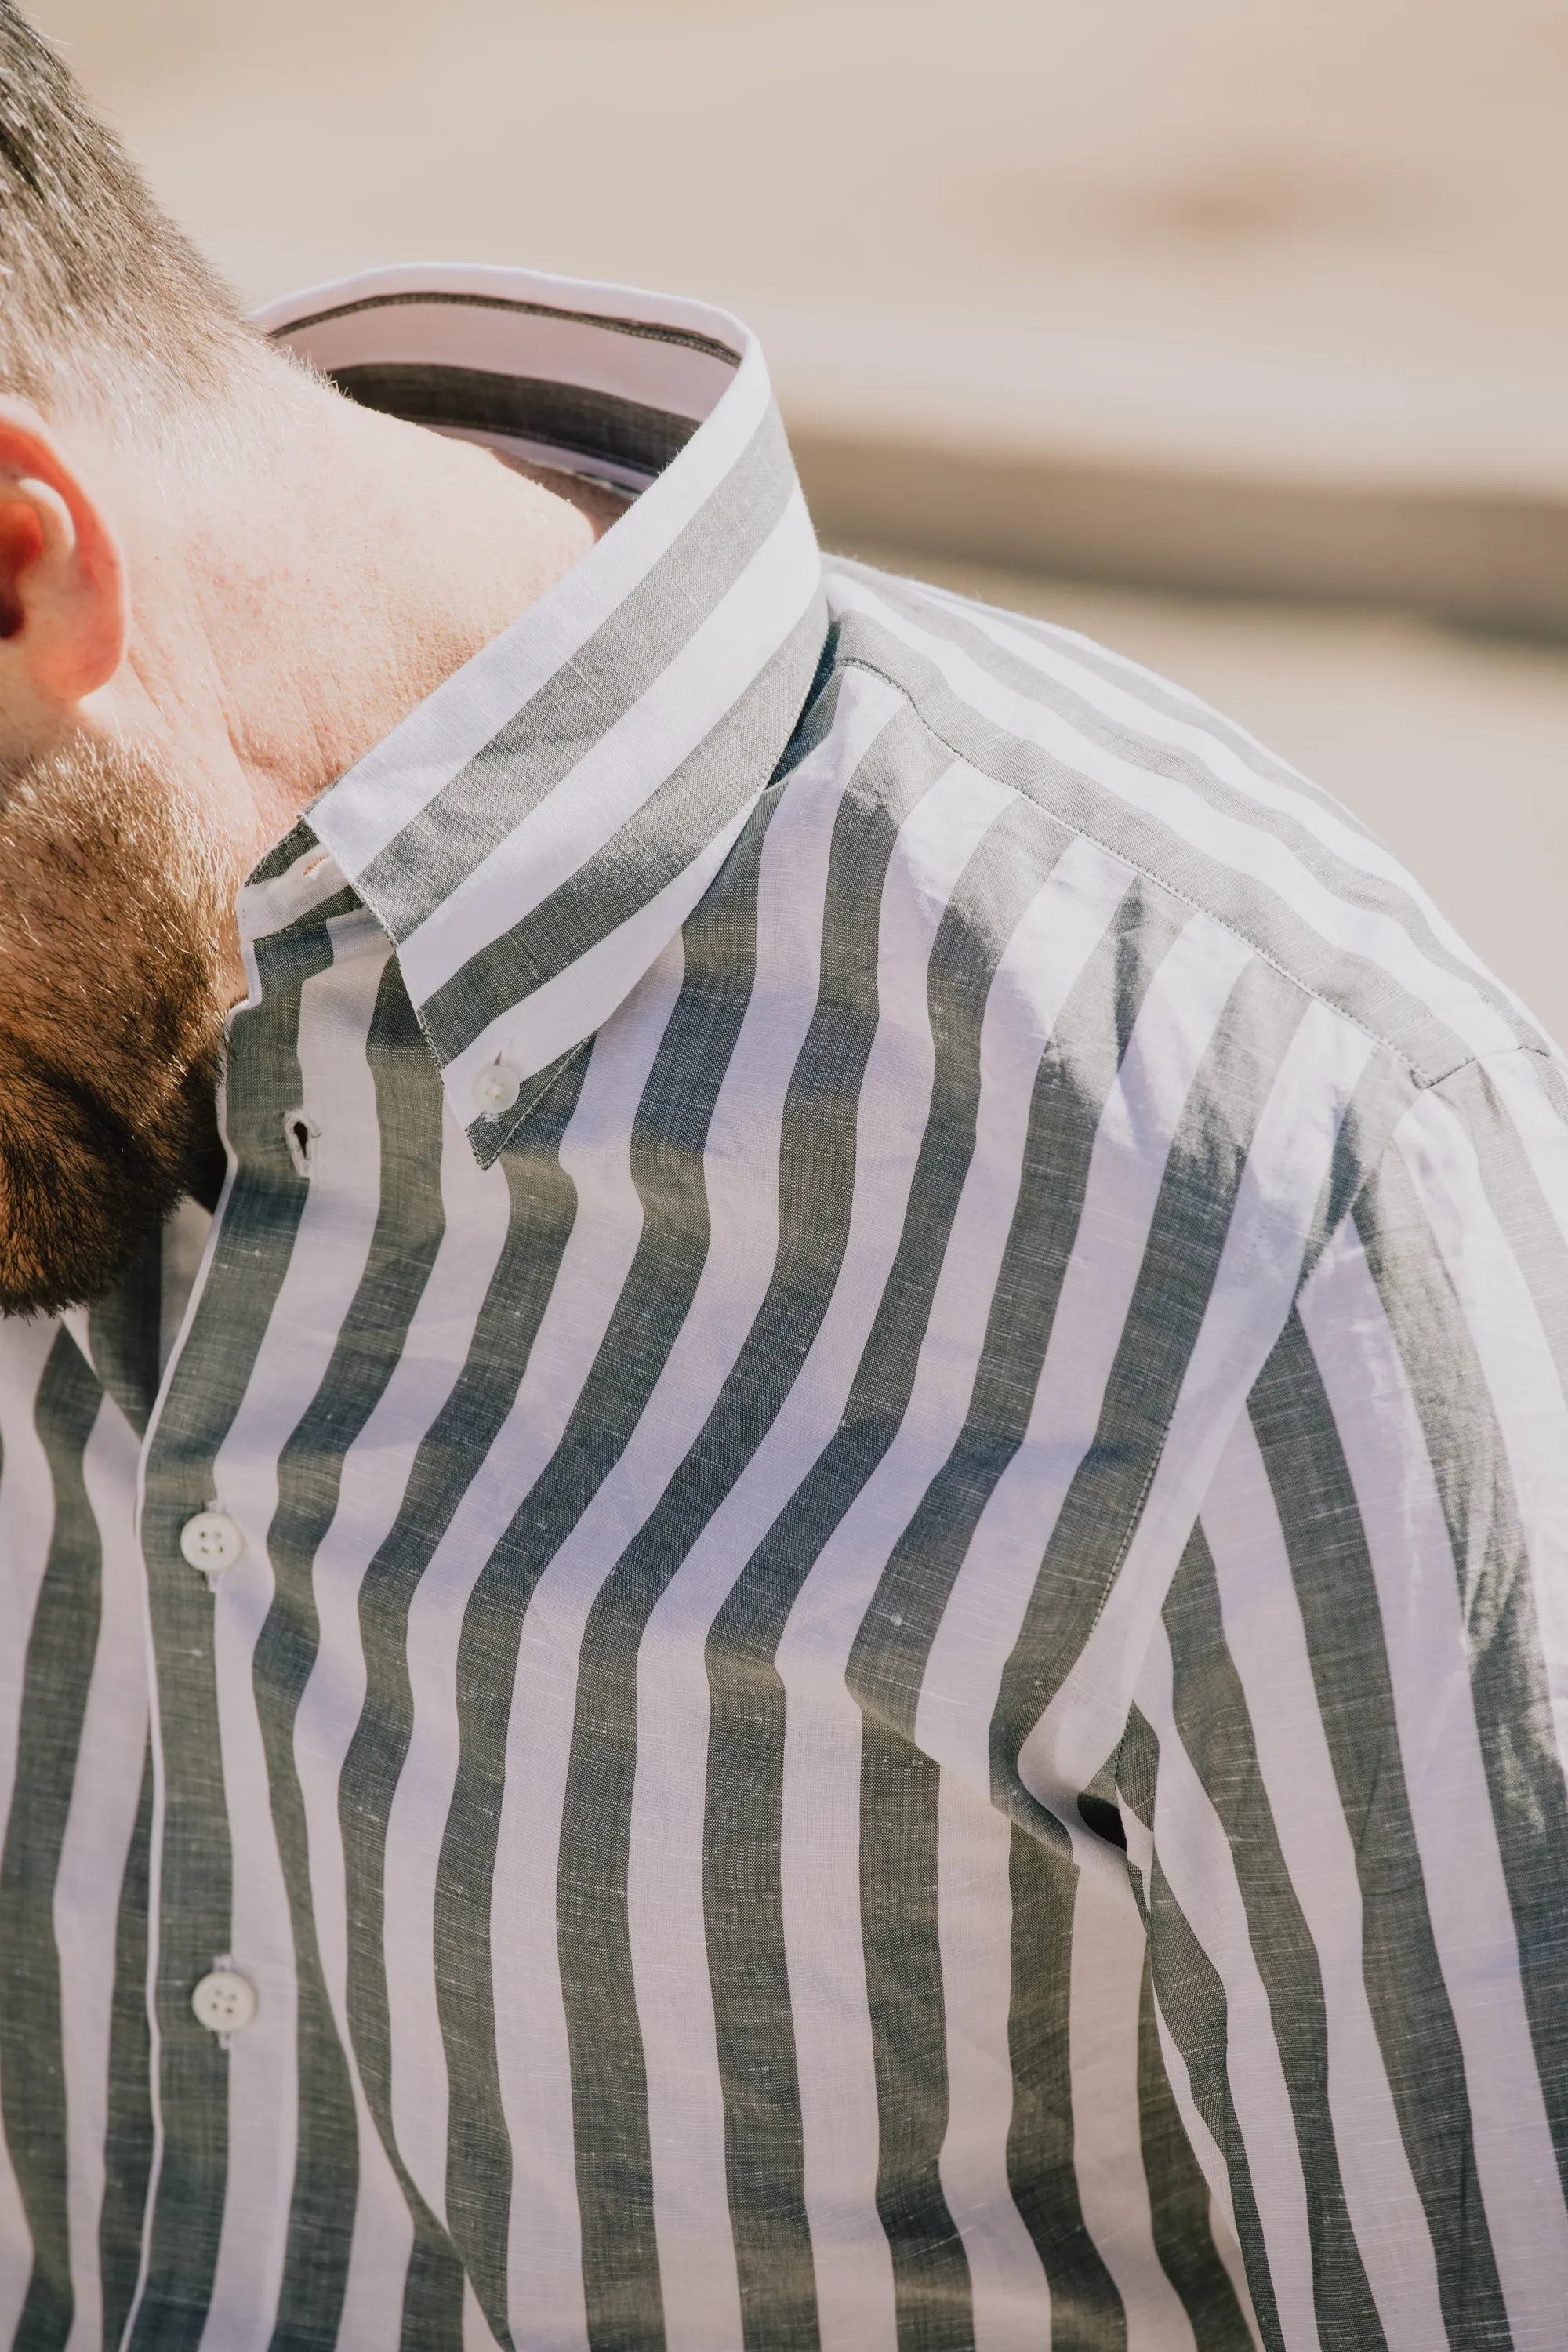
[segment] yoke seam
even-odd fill
[[[1425,1076],[1407,1053],[1347,1008],[1333,1002],[1228,919],[1098,834],[1055,811],[1040,810],[1075,837],[1087,841],[1175,900],[1226,931],[1300,993],[1354,1028],[1400,1066],[1423,1093],[1489,1057],[1489,1051],[1518,1050],[1550,1059],[1543,1047],[1518,1039],[1511,1048],[1475,1049],[1435,1076]],[[924,730],[941,747],[1006,789],[1018,790],[952,742],[936,727],[903,682],[858,654],[842,656],[842,667],[855,667],[888,685],[900,695]]]

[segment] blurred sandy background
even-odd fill
[[[893,501],[902,549],[827,524],[839,543],[1086,628],[1208,695],[1342,796],[1403,854],[1496,967],[1568,1038],[1568,656],[1557,624],[1521,635],[1520,611],[1568,610],[1568,576],[1540,585],[1568,547],[1568,10],[1549,0],[34,0],[35,10],[139,156],[165,201],[252,299],[392,259],[479,257],[665,286],[725,301],[763,330],[789,415],[803,434],[900,445],[912,488]],[[1293,601],[1285,547],[1270,594],[1193,594],[1170,548],[1146,564],[1136,545],[1141,481],[1169,474],[1198,486],[1236,477],[1257,492],[1261,566],[1322,484],[1362,530],[1370,560],[1335,572],[1337,603]],[[921,525],[923,476],[975,449],[1091,484],[1068,579],[994,566],[995,532]],[[1442,625],[1420,579],[1393,589],[1373,558],[1387,486],[1474,514],[1485,558],[1536,566],[1510,635]],[[1095,545],[1096,496],[1124,518]],[[1296,501],[1281,525],[1264,494],[1278,480]],[[1448,532],[1445,561],[1465,572],[1470,541]]]

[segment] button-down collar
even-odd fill
[[[599,1027],[647,970],[711,882],[785,746],[812,681],[826,634],[817,551],[757,344],[735,320],[699,305],[512,270],[437,267],[377,272],[275,305],[258,323],[366,404],[640,492],[624,516],[535,606],[440,688],[310,807],[307,824],[395,941],[405,986],[441,1071],[449,1104],[483,1162],[493,1159],[563,1057]]]

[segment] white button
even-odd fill
[[[236,1521],[226,1514],[210,1509],[198,1514],[185,1523],[180,1533],[180,1549],[188,1565],[212,1577],[232,1569],[244,1554],[245,1538]]]
[[[497,1062],[481,1069],[474,1079],[472,1087],[473,1097],[483,1117],[497,1118],[517,1103],[522,1084],[517,1073],[504,1063]]]
[[[216,1969],[203,1978],[196,1985],[192,1995],[192,2009],[199,2023],[216,2034],[227,2035],[241,2031],[257,2014],[258,1998],[255,1989],[244,1976],[229,1969]]]

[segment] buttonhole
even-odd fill
[[[283,1121],[284,1135],[290,1160],[298,1175],[307,1180],[312,1175],[315,1143],[321,1130],[318,1124],[308,1117],[302,1107],[297,1107],[285,1114]]]
[[[329,861],[331,852],[324,850],[321,850],[306,863],[302,869],[302,878],[310,879],[320,873]]]

